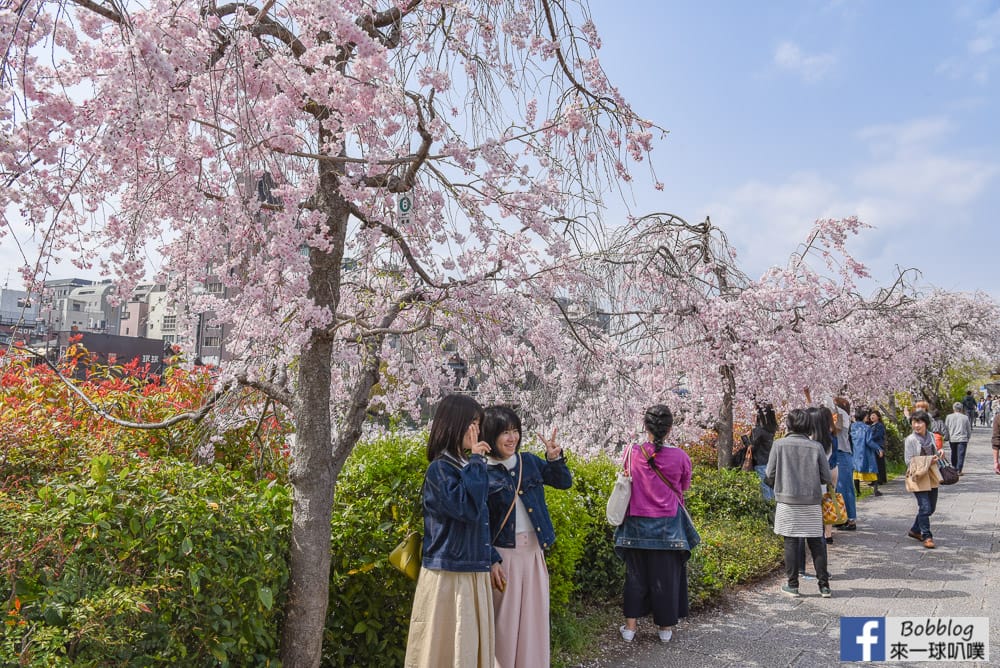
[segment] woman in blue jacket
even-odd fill
[[[518,416],[510,407],[494,406],[486,409],[481,438],[492,448],[488,466],[489,484],[488,503],[493,544],[498,556],[492,567],[493,601],[496,626],[496,668],[508,668],[549,665],[550,648],[549,599],[549,578],[544,554],[556,540],[545,499],[543,485],[567,490],[573,481],[554,431],[550,439],[539,437],[545,447],[545,459],[520,450],[522,425]]]
[[[858,407],[855,412],[855,420],[850,427],[850,436],[853,450],[854,468],[854,483],[856,492],[860,495],[860,482],[877,482],[877,459],[883,455],[883,451],[875,442],[872,437],[872,427],[866,422],[869,415],[868,408]]]
[[[421,567],[413,603],[405,659],[407,668],[443,667],[466,668],[493,668],[495,651],[493,606],[490,584],[490,570],[493,557],[487,505],[488,482],[486,460],[490,446],[478,438],[484,411],[474,399],[460,395],[449,395],[442,400],[435,413],[427,445],[428,466],[422,492],[424,527]]]

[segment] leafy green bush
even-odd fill
[[[761,496],[759,478],[755,472],[745,472],[740,469],[719,469],[712,467],[694,467],[691,488],[686,494],[688,511],[694,516],[708,520],[724,522],[739,518],[756,518],[765,522],[770,505]]]
[[[288,576],[285,557],[288,551],[290,500],[285,488],[252,482],[222,468],[137,459],[121,462],[106,455],[93,458],[89,469],[62,473],[41,487],[0,494],[0,535],[20,537],[0,544],[0,591],[11,594],[0,644],[0,664],[49,665],[66,662],[75,666],[133,665],[274,665],[278,640],[278,620]]]
[[[411,530],[423,532],[420,492],[426,466],[425,437],[396,434],[358,445],[346,462],[338,481],[332,523],[332,566],[328,617],[325,634],[323,666],[392,666],[402,665],[415,584],[388,564],[387,555]]]

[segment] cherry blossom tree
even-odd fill
[[[867,277],[867,269],[848,252],[847,241],[868,227],[855,218],[819,220],[784,267],[774,267],[753,280],[739,266],[737,255],[723,232],[709,220],[694,225],[675,215],[655,213],[618,230],[602,250],[590,259],[587,271],[595,281],[578,289],[577,301],[591,300],[602,307],[609,325],[605,336],[590,329],[588,349],[611,363],[599,375],[614,386],[597,394],[606,402],[608,397],[628,397],[628,402],[645,404],[670,395],[688,419],[679,430],[694,438],[706,427],[718,432],[718,465],[731,465],[734,419],[741,407],[758,400],[786,406],[802,403],[807,386],[818,396],[838,393],[862,359],[853,352],[852,317],[859,313],[893,313],[905,300],[903,279],[864,299],[858,292],[858,281]],[[600,340],[607,344],[600,355]]]
[[[142,279],[149,256],[162,257],[161,279],[179,295],[178,313],[215,313],[212,325],[223,326],[231,359],[223,381],[254,386],[294,415],[295,438],[289,475],[294,494],[290,592],[281,650],[284,666],[313,666],[319,663],[330,569],[330,517],[337,475],[356,442],[375,391],[386,411],[415,410],[421,398],[433,398],[455,385],[440,346],[452,346],[464,360],[517,357],[522,362],[492,372],[493,386],[517,385],[531,368],[533,383],[576,382],[545,358],[564,348],[542,321],[512,332],[508,325],[535,309],[540,318],[559,309],[551,299],[570,272],[570,242],[579,223],[596,212],[608,187],[631,178],[626,164],[645,160],[655,127],[635,114],[606,78],[595,55],[601,42],[583,4],[562,0],[504,2],[435,0],[239,1],[15,0],[0,10],[0,97],[1,235],[26,223],[42,252],[24,259],[23,279],[36,288],[60,259],[115,275],[123,297]],[[195,288],[216,276],[231,294],[224,302]]]

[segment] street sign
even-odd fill
[[[397,202],[398,222],[401,224],[407,224],[411,222],[411,220],[413,209],[413,201],[411,193],[399,193],[397,196]]]

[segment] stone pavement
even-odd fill
[[[958,484],[941,488],[936,512],[930,520],[937,548],[931,550],[906,535],[916,513],[916,501],[900,476],[883,487],[884,496],[859,500],[857,532],[836,531],[828,551],[833,599],[820,598],[815,580],[800,580],[801,598],[795,599],[780,594],[784,574],[777,574],[731,596],[717,609],[694,615],[679,624],[670,643],[659,644],[651,618],[641,619],[635,642],[626,645],[618,636],[604,656],[582,664],[582,668],[639,668],[677,666],[696,668],[767,666],[811,667],[839,665],[840,616],[945,617],[990,617],[990,664],[1000,666],[1000,476],[993,472],[989,428],[975,427],[962,477]],[[969,662],[890,663],[865,665],[984,666],[989,664]],[[811,557],[807,556],[807,570],[813,574]]]

